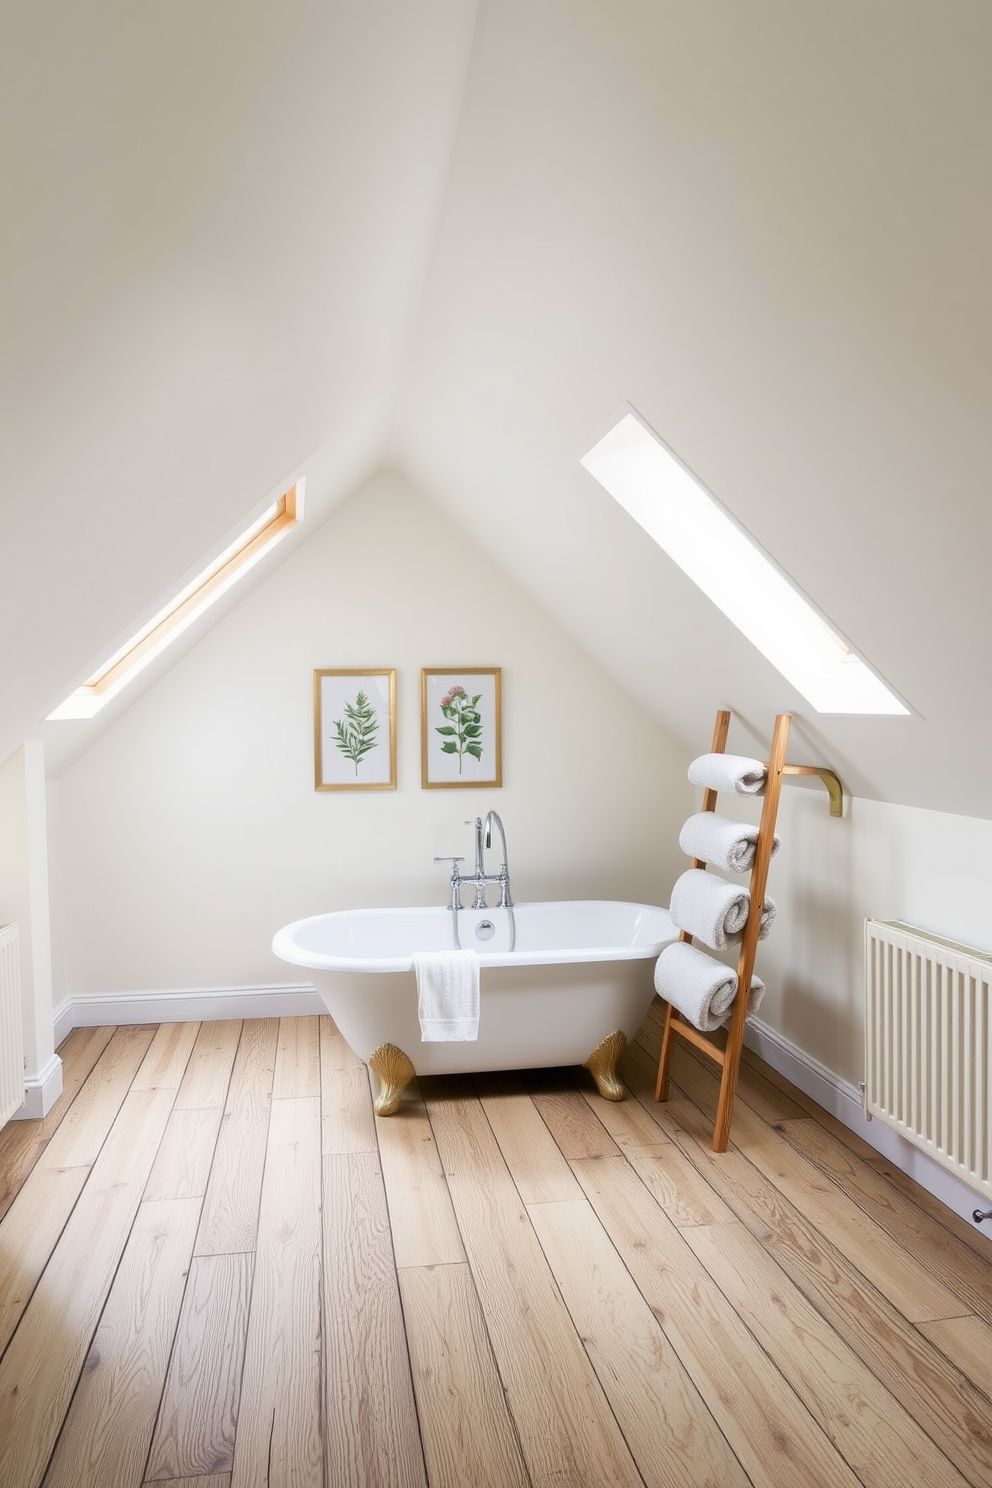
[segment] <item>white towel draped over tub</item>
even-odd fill
[[[680,832],[679,843],[683,853],[715,867],[737,872],[749,872],[754,862],[759,828],[709,812],[701,812],[689,817]],[[776,834],[773,841],[772,856],[779,850],[780,840]]]
[[[659,996],[673,1005],[680,1014],[702,1031],[711,1032],[727,1022],[737,989],[738,980],[736,971],[693,946],[676,941],[663,950],[656,965],[654,982]],[[764,983],[757,977],[752,977],[747,1013],[756,1012],[764,993]]]
[[[767,767],[762,761],[746,757],[721,753],[710,753],[696,758],[689,764],[688,775],[690,782],[698,786],[747,797],[763,795],[767,779]]]
[[[670,914],[676,926],[715,949],[721,950],[742,940],[750,909],[750,895],[748,891],[702,869],[688,869],[676,882],[671,895]],[[776,913],[776,904],[766,897],[761,916],[759,939],[765,938]]]
[[[478,953],[473,949],[414,953],[413,960],[418,990],[418,1007],[422,1040],[426,1042],[457,1041],[473,1041],[478,1038],[480,989],[480,970]]]

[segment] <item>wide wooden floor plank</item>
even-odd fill
[[[916,1210],[930,1218],[962,1244],[976,1252],[984,1264],[992,1264],[992,1243],[981,1231],[950,1209],[913,1179],[896,1167],[860,1135],[817,1104],[752,1051],[744,1049],[744,1062],[760,1073],[763,1079],[790,1094],[802,1111],[809,1116],[832,1138],[868,1165],[892,1188],[909,1200]]]
[[[565,1159],[616,1155],[620,1149],[574,1085],[569,1072],[554,1072],[550,1080],[537,1075],[525,1074],[524,1080],[532,1099]]]
[[[525,1205],[580,1198],[580,1190],[566,1160],[525,1088],[519,1075],[501,1073],[474,1077],[474,1085],[503,1156]]]
[[[325,1368],[323,1399],[325,1481],[378,1488],[427,1488],[385,1198],[378,1159],[374,1153],[327,1155],[323,1160],[323,1341]]]
[[[317,1097],[273,1100],[265,1167],[231,1488],[322,1488],[321,1399],[321,1343],[320,1106]]]
[[[898,1244],[911,1247],[914,1257],[933,1276],[941,1281],[972,1311],[992,1326],[992,1245],[983,1258],[948,1232],[947,1228],[890,1185],[875,1169],[829,1135],[817,1122],[809,1120],[781,1123],[777,1129],[793,1147],[828,1176],[853,1202],[857,1204]]]
[[[134,1078],[156,1034],[154,1027],[122,1028],[108,1042],[85,1085],[36,1161],[35,1166],[0,1225],[0,1354],[4,1351],[86,1182],[89,1171],[118,1118]]]
[[[176,1110],[190,1109],[223,1108],[226,1103],[231,1073],[239,1044],[243,1025],[240,1019],[202,1023],[186,1068],[176,1101]]]
[[[772,1085],[792,1098],[798,1108],[796,1118],[806,1115],[816,1121],[830,1135],[868,1161],[876,1160],[883,1161],[880,1154],[865,1141],[860,1135],[824,1109],[751,1050],[745,1047],[742,1054],[742,1069],[746,1067],[759,1073],[765,1082]]]
[[[320,1018],[320,1066],[324,1153],[374,1152],[377,1147],[376,1125],[367,1068],[337,1031],[333,1021],[326,1015]]]
[[[180,1109],[174,1107],[146,1189],[145,1198],[151,1200],[175,1198],[202,1197],[205,1193],[215,1151],[222,1115],[220,1107]]]
[[[40,1120],[8,1122],[0,1131],[0,1219],[5,1214],[43,1151],[58,1128],[114,1033],[111,1027],[74,1029],[62,1043],[59,1052],[63,1065],[63,1089],[50,1111]]]
[[[90,1027],[78,1027],[69,1032],[57,1049],[63,1068],[63,1089],[59,1099],[45,1118],[36,1124],[43,1128],[55,1114],[58,1104],[64,1101],[66,1108],[75,1096],[116,1031],[114,1025],[98,1025]]]
[[[524,1460],[536,1488],[569,1483],[575,1488],[637,1488],[641,1480],[598,1381],[579,1340],[479,1101],[461,1081],[422,1081],[429,1112],[501,1376],[517,1428]]]
[[[673,1143],[669,1141],[652,1148],[640,1147],[627,1151],[628,1161],[655,1200],[677,1227],[707,1226],[734,1220],[734,1214],[717,1194],[688,1157]]]
[[[199,1023],[163,1023],[157,1027],[151,1044],[132,1085],[133,1090],[161,1088],[179,1092],[200,1028]]]
[[[489,1488],[530,1488],[530,1482],[502,1388],[477,1294],[467,1264],[404,1268],[399,1275],[423,1445],[430,1488],[466,1488],[466,1484]]]
[[[319,1038],[320,1020],[317,1016],[280,1019],[273,1091],[273,1099],[320,1097],[320,1061]]]
[[[132,1225],[175,1095],[175,1089],[150,1088],[131,1092],[124,1103],[0,1365],[0,1482],[30,1488],[39,1484],[52,1451]]]
[[[724,1155],[711,1152],[712,1119],[681,1098],[658,1105],[653,1101],[654,1069],[649,1063],[637,1068],[635,1087],[638,1097],[705,1174],[717,1192],[817,1310],[931,1437],[966,1479],[975,1484],[992,1484],[992,1422],[985,1397],[867,1281],[841,1250],[829,1244],[759,1169],[731,1146]]]
[[[774,1355],[780,1369],[822,1429],[864,1483],[876,1488],[903,1488],[908,1480],[920,1488],[965,1488],[965,1479],[953,1468],[934,1443],[782,1273],[760,1245],[737,1220],[729,1225],[694,1228],[686,1233],[685,1240],[766,1352]]]
[[[146,1472],[147,1481],[229,1472],[232,1467],[254,1262],[251,1253],[197,1257],[192,1264]]]
[[[378,1134],[379,1152],[388,1204],[396,1266],[426,1266],[464,1262],[465,1254],[452,1203],[419,1084],[415,1081],[405,1094],[402,1109],[395,1117],[380,1118]]]
[[[889,1184],[952,1235],[955,1239],[973,1250],[985,1264],[992,1264],[992,1236],[985,1225],[980,1228],[957,1214],[900,1169],[882,1154],[869,1147],[865,1161]],[[857,1155],[861,1155],[857,1147],[852,1147]]]
[[[750,1478],[771,1488],[795,1488],[797,1463],[801,1462],[804,1488],[827,1484],[855,1488],[858,1480],[748,1330],[688,1246],[682,1235],[669,1221],[623,1159],[578,1160],[573,1165],[584,1192],[684,1366]]]
[[[791,1095],[800,1109],[800,1113],[811,1117],[826,1134],[870,1167],[891,1187],[908,1199],[917,1210],[926,1215],[965,1246],[975,1251],[983,1262],[992,1264],[992,1242],[980,1230],[949,1208],[872,1146],[857,1132],[820,1106],[749,1049],[744,1049],[743,1062],[758,1071],[763,1079]]]
[[[89,1167],[47,1169],[35,1167],[0,1224],[0,1357],[6,1348],[55,1247],[89,1174]]]
[[[535,1205],[529,1212],[549,1264],[647,1488],[747,1488],[748,1477],[589,1204],[584,1197],[576,1201]]]
[[[153,1025],[118,1028],[97,1062],[90,1077],[54,1133],[38,1162],[47,1167],[72,1167],[92,1164],[99,1154],[103,1142],[150,1048],[155,1032]]]
[[[195,1253],[199,1255],[253,1251],[255,1247],[269,1122],[278,1029],[277,1020],[249,1020],[244,1023],[205,1197]]]
[[[197,1227],[199,1203],[187,1200],[141,1204],[44,1482],[46,1488],[140,1488],[162,1390]]]
[[[941,1283],[899,1242],[894,1240],[820,1168],[808,1160],[741,1101],[735,1111],[731,1135],[735,1147],[755,1164],[827,1239],[839,1247],[904,1317],[913,1322],[964,1315],[971,1309],[952,1291]],[[694,1058],[679,1051],[673,1063],[672,1080],[704,1111],[715,1097],[718,1082]]]
[[[686,1141],[734,1211],[837,1332],[938,1444],[945,1455],[971,1483],[992,1484],[992,1420],[985,1400],[953,1365],[875,1289],[842,1250],[829,1244],[793,1204],[783,1204],[777,1190],[753,1164],[735,1154],[725,1163],[710,1162],[706,1118],[686,1103],[674,1103],[672,1113]]]
[[[976,1387],[992,1400],[992,1328],[984,1319],[974,1316],[920,1324],[920,1331],[936,1345]]]
[[[607,1101],[582,1077],[580,1072],[575,1072],[576,1086],[597,1120],[606,1130],[619,1149],[624,1152],[639,1147],[656,1147],[660,1141],[667,1140],[637,1101],[629,1097],[619,1101]],[[621,1073],[624,1068],[621,1060]]]

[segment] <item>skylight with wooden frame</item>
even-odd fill
[[[48,716],[48,721],[91,718],[207,609],[236,583],[278,542],[301,522],[303,513],[303,482],[301,478],[264,512],[239,537]]]

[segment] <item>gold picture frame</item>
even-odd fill
[[[438,667],[421,669],[421,741],[422,789],[502,787],[502,673],[499,667]]]
[[[319,791],[397,789],[396,747],[396,669],[344,668],[314,670],[314,735],[315,789]]]

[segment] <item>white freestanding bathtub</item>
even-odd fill
[[[273,952],[284,960],[307,969],[343,1037],[359,1057],[371,1064],[385,1087],[376,1108],[383,1115],[395,1109],[403,1086],[415,1074],[439,1074],[589,1063],[601,1091],[616,1098],[615,1059],[641,1026],[653,994],[653,968],[658,955],[678,934],[665,908],[617,901],[566,901],[519,905],[514,910],[516,937],[512,952],[509,912],[498,908],[458,911],[459,944],[478,950],[481,971],[479,1038],[470,1042],[423,1042],[419,1022],[413,952],[454,948],[453,911],[442,907],[339,911],[300,920],[281,929],[273,939]],[[614,1034],[618,1037],[597,1062],[590,1057]]]

